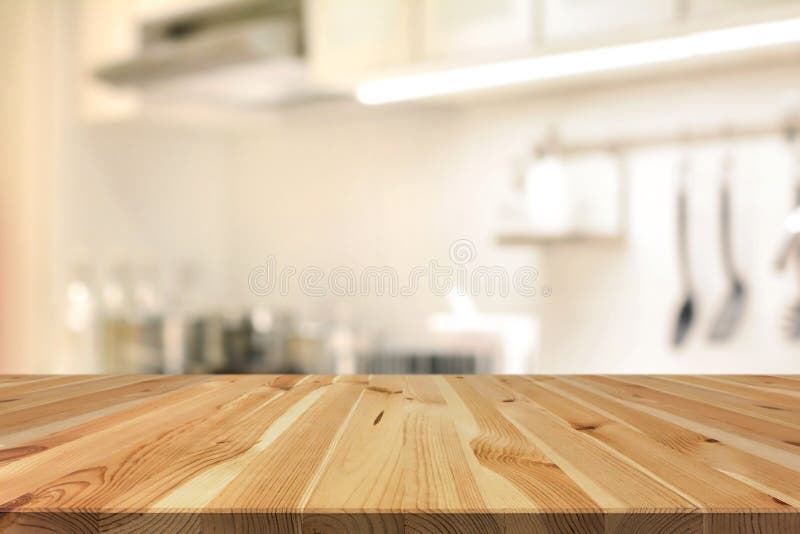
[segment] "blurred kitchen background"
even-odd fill
[[[195,372],[800,373],[800,216],[794,210],[800,201],[800,0],[96,0],[0,0],[0,373]],[[415,266],[458,264],[453,243],[468,246],[468,268],[501,267],[508,273],[535,268],[534,292],[434,291],[423,281],[412,295],[307,295],[296,286],[261,295],[252,286],[252,273],[273,258],[280,268],[392,267],[404,281]]]

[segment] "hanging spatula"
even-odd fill
[[[731,337],[741,320],[745,308],[746,296],[745,285],[734,265],[732,239],[732,214],[730,181],[731,165],[727,157],[723,164],[723,173],[720,190],[720,240],[723,265],[729,284],[729,291],[712,324],[710,339],[714,341],[723,341]]]

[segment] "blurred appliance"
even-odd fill
[[[142,21],[139,28],[141,47],[137,55],[101,67],[94,73],[99,79],[114,84],[142,88],[152,95],[202,100],[233,105],[288,104],[334,96],[331,92],[311,82],[304,56],[301,8],[301,0],[235,0],[223,2],[205,3],[200,7]]]
[[[359,360],[357,372],[367,374],[471,374],[492,372],[491,361],[487,358],[482,358],[474,354],[466,353],[456,353],[438,352],[424,353],[383,352],[366,355]]]

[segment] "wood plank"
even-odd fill
[[[217,376],[12,376],[0,377],[0,451],[0,532],[484,532],[603,532],[799,532],[800,523],[800,378],[792,376],[371,376],[239,375]]]
[[[556,389],[549,386],[547,381],[536,383],[524,377],[503,377],[499,380],[557,417],[583,435],[593,438],[632,463],[644,472],[655,478],[702,509],[718,512],[727,512],[744,508],[775,511],[782,511],[789,505],[777,503],[772,496],[764,493],[718,471],[696,457],[684,454],[660,443],[638,430],[608,418],[599,412],[573,402]]]
[[[0,395],[0,416],[25,408],[29,408],[39,405],[62,401],[74,396],[83,396],[97,391],[101,391],[124,385],[151,380],[158,380],[160,377],[132,376],[118,375],[120,376],[94,377],[68,377],[71,379],[57,387],[49,387],[35,391],[29,391],[22,395]]]
[[[252,409],[252,405],[263,401],[281,391],[266,386],[263,377],[243,377],[203,383],[204,392],[195,397],[164,405],[114,426],[81,436],[76,439],[40,453],[0,467],[0,503],[8,503],[11,510],[50,508],[64,502],[65,506],[100,507],[131,497],[143,503],[148,503],[195,471],[238,453],[237,444],[214,439],[222,433],[244,431],[249,429],[216,425],[229,411]],[[208,445],[207,458],[187,457],[186,440],[202,439],[199,446]],[[158,486],[158,491],[149,491],[150,486]],[[19,494],[20,487],[25,487],[29,490]]]
[[[660,413],[662,417],[700,430],[717,440],[724,439],[732,445],[746,450],[757,451],[762,456],[792,469],[800,470],[800,458],[797,454],[800,441],[800,432],[795,429],[712,405],[695,401],[632,382],[636,378],[619,376],[609,377],[594,376],[590,378],[591,383],[602,386],[612,394],[648,408],[650,413]]]
[[[9,436],[17,434],[25,435],[35,428],[42,427],[52,428],[62,421],[69,420],[84,414],[98,412],[115,405],[153,396],[153,392],[166,386],[194,381],[193,379],[181,376],[170,376],[161,378],[147,377],[143,380],[135,380],[119,387],[95,392],[88,388],[86,394],[76,394],[66,398],[62,397],[59,388],[49,402],[39,402],[32,406],[26,407],[2,414],[2,432],[0,432],[0,443],[8,444],[11,440]]]
[[[119,391],[107,389],[105,395],[111,402],[104,402],[99,406],[94,406],[90,403],[79,404],[73,412],[53,419],[47,418],[43,421],[31,420],[28,425],[16,432],[0,434],[0,464],[19,458],[17,454],[20,450],[30,449],[34,452],[68,441],[83,432],[91,432],[117,421],[123,421],[134,413],[128,410],[141,404],[152,409],[158,407],[164,395],[187,388],[196,383],[210,381],[209,377],[195,375],[180,377],[165,377],[156,381],[149,378],[134,383],[147,382],[141,391],[119,395]],[[120,414],[115,419],[114,414]],[[86,427],[87,423],[93,426]]]
[[[777,408],[792,411],[797,402],[795,397],[774,391],[768,391],[743,384],[728,381],[721,377],[713,376],[684,376],[666,376],[662,378],[688,384],[707,389],[713,392],[726,392],[738,397],[758,403],[763,408],[772,409]]]
[[[448,377],[447,382],[457,393],[477,421],[479,433],[470,440],[470,446],[474,455],[484,467],[510,481],[538,508],[582,512],[598,510],[598,504],[547,455],[541,448],[510,421],[501,415],[495,402],[489,402],[462,378]]]
[[[796,506],[800,505],[800,472],[788,471],[784,466],[770,462],[760,457],[730,446],[726,443],[662,419],[645,411],[641,411],[635,403],[630,403],[606,394],[577,378],[560,378],[556,380],[546,381],[548,385],[573,401],[589,407],[611,418],[688,457],[695,458],[722,472],[741,480],[758,489],[766,488],[767,492],[781,500]]]
[[[64,385],[95,380],[101,380],[108,377],[85,375],[73,375],[61,376],[54,375],[50,376],[42,376],[34,377],[29,380],[15,380],[0,384],[0,400],[2,403],[11,402],[18,397],[39,391],[47,391],[50,395],[54,395],[56,388]]]
[[[773,421],[784,426],[791,427],[795,430],[800,429],[800,412],[792,407],[791,403],[781,402],[776,394],[768,398],[771,400],[767,403],[749,400],[745,397],[735,395],[719,389],[713,390],[695,385],[682,382],[679,378],[654,376],[650,377],[637,376],[625,380],[628,382],[638,384],[687,399],[710,405],[717,408],[722,408],[731,412],[769,421]]]
[[[306,494],[310,483],[327,464],[329,450],[338,443],[340,435],[339,430],[350,416],[365,388],[361,385],[342,382],[323,384],[319,395],[310,406],[291,421],[290,426],[248,463],[248,468],[237,474],[208,505],[213,509],[264,509],[297,514],[308,499]],[[270,473],[270,477],[263,477],[264,472]]]
[[[649,472],[643,470],[636,464],[604,447],[600,447],[579,429],[556,417],[538,404],[519,399],[512,403],[505,403],[501,410],[504,415],[526,430],[531,439],[536,440],[562,469],[596,501],[601,504],[604,510],[615,512],[658,509],[666,513],[694,511],[698,506],[675,489],[658,480]]]

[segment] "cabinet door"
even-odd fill
[[[411,60],[412,7],[413,3],[407,0],[309,0],[305,5],[306,45],[313,75],[319,80],[347,86],[362,79],[369,77],[371,73],[405,64]]]
[[[133,91],[111,86],[95,79],[93,73],[95,69],[102,65],[129,57],[137,52],[139,47],[139,39],[136,12],[136,3],[130,0],[84,0],[80,3],[78,59],[81,69],[80,89],[82,118],[89,121],[99,121],[129,117],[137,112],[139,102]]]
[[[216,6],[241,2],[241,0],[135,0],[137,14],[140,18],[147,19],[159,18],[172,16],[183,13]]]
[[[423,0],[422,27],[422,35],[423,53],[426,59],[434,59],[463,56],[527,52],[533,47],[535,40],[535,0]]]
[[[578,42],[596,40],[626,31],[639,34],[651,28],[665,27],[674,21],[677,8],[676,0],[542,0],[543,19],[545,42],[550,43]]]
[[[797,0],[688,0],[689,15],[697,17],[716,16],[720,15],[724,16],[733,15],[743,10],[751,13],[756,10],[768,8],[776,8],[784,6],[797,6]]]

